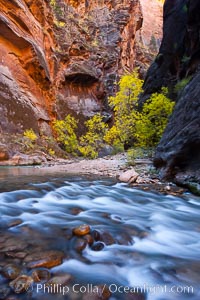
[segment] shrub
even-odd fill
[[[34,129],[28,129],[24,131],[23,135],[24,137],[23,142],[25,146],[25,149],[26,147],[29,151],[29,149],[33,149],[34,148],[34,144],[38,138],[38,137],[34,131],[32,130]]]
[[[50,148],[49,150],[48,148],[48,152],[50,156],[55,156],[55,151],[54,150]]]
[[[65,26],[67,24],[65,22],[56,20],[55,19],[54,23],[56,26],[61,28]]]
[[[164,87],[160,93],[155,93],[144,103],[142,111],[138,111],[138,100],[139,96],[142,91],[142,87],[143,81],[138,78],[137,72],[133,72],[132,74],[127,74],[122,77],[119,83],[119,90],[115,97],[109,97],[109,104],[113,107],[114,115],[114,124],[109,130],[107,124],[104,123],[100,114],[97,114],[85,122],[86,133],[78,139],[76,133],[78,122],[76,119],[69,115],[63,120],[58,120],[53,123],[54,129],[57,135],[56,139],[64,146],[66,152],[74,154],[81,153],[84,157],[95,158],[97,157],[100,150],[104,147],[106,143],[112,146],[115,153],[123,150],[125,144],[129,145],[133,144],[137,147],[137,151],[133,151],[129,154],[131,162],[134,159],[140,148],[143,152],[146,149],[155,147],[159,141],[167,124],[169,115],[173,112],[174,103],[167,96],[168,90]]]
[[[115,96],[109,98],[109,104],[113,107],[115,123],[113,127],[108,131],[105,137],[105,141],[110,144],[114,146],[124,145],[125,142],[133,138],[135,130],[136,122],[139,117],[139,113],[136,109],[138,105],[138,98],[142,90],[143,80],[139,79],[136,71],[131,74],[127,74],[122,77],[119,82],[119,90]]]
[[[87,130],[86,134],[80,137],[80,144],[78,148],[82,155],[86,157],[92,158],[96,158],[98,155],[99,150],[102,148],[103,144],[104,136],[108,127],[108,125],[104,123],[102,118],[100,114],[95,114],[92,118],[88,120],[84,123],[87,129]]]
[[[32,142],[35,142],[37,139],[38,138],[36,134],[33,130],[34,129],[28,129],[26,130],[25,130],[23,134],[25,138]]]
[[[186,78],[184,78],[176,84],[174,89],[176,93],[178,93],[182,91],[189,82],[191,80],[191,76],[190,76]]]
[[[113,125],[105,134],[104,139],[104,141],[108,144],[118,147],[118,146],[120,147],[122,143],[122,140],[120,134],[121,132],[117,125]]]
[[[78,125],[78,121],[72,116],[70,114],[66,116],[64,120],[55,120],[53,123],[53,128],[56,134],[56,139],[64,148],[66,152],[71,153],[75,155],[77,152],[78,145],[78,141],[77,136],[75,130],[76,130]]]
[[[127,163],[130,167],[130,165],[134,166],[135,164],[135,159],[137,159],[152,158],[153,154],[153,149],[151,148],[145,149],[147,148],[137,147],[133,147],[135,148],[131,148],[127,150]]]
[[[168,119],[172,112],[174,107],[174,103],[167,96],[167,89],[163,88],[161,93],[155,93],[151,95],[150,99],[146,101],[140,114],[140,118],[136,121],[136,130],[135,135],[137,142],[136,144],[141,147],[153,147],[157,145],[160,139],[167,124]]]
[[[142,112],[138,112],[138,100],[139,96],[142,91],[142,87],[143,81],[138,78],[137,72],[133,72],[133,74],[124,75],[119,82],[119,91],[115,97],[110,97],[109,102],[113,107],[114,115],[114,124],[105,135],[104,140],[109,144],[115,146],[123,145],[131,141],[138,147],[142,147],[146,148],[153,147],[159,142],[167,123],[169,115],[173,112],[174,103],[167,96],[168,90],[164,87],[160,93],[154,93],[146,103],[144,104]]]

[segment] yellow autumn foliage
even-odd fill
[[[138,110],[138,100],[142,90],[143,80],[139,79],[137,72],[132,72],[134,73],[124,75],[119,82],[119,90],[115,96],[109,98],[109,105],[113,108],[114,116],[114,123],[111,128],[104,122],[102,116],[98,113],[84,123],[87,132],[79,138],[77,137],[76,132],[78,128],[78,121],[69,114],[64,120],[54,121],[54,127],[57,137],[57,141],[64,145],[65,150],[69,153],[76,154],[79,152],[82,156],[90,158],[97,158],[100,150],[107,144],[113,146],[115,152],[118,151],[123,151],[125,144],[131,142],[135,147],[150,148],[155,147],[159,141],[167,124],[169,115],[173,112],[174,103],[167,96],[168,91],[164,87],[161,92],[152,94],[143,106],[142,111]]]
[[[28,129],[26,130],[25,130],[23,134],[25,138],[32,142],[36,141],[38,137],[37,136],[35,132],[34,133],[33,129]]]
[[[69,114],[69,115],[66,116],[64,120],[55,120],[53,123],[53,128],[56,134],[56,140],[64,146],[66,152],[69,153],[76,154],[78,145],[78,141],[77,137],[76,132],[75,132],[78,126],[78,122],[74,117]]]
[[[81,136],[79,145],[78,149],[83,156],[90,158],[96,158],[98,155],[99,150],[102,148],[103,144],[104,136],[108,128],[107,124],[103,122],[103,117],[99,114],[97,114],[85,122],[85,125],[87,130],[86,134]]]
[[[168,118],[172,112],[174,104],[167,96],[168,92],[166,88],[162,89],[161,93],[155,93],[151,95],[150,99],[147,100],[143,107],[142,111],[138,111],[138,102],[139,96],[142,92],[143,81],[138,76],[137,72],[132,72],[134,73],[124,75],[119,82],[119,91],[115,97],[110,97],[109,104],[113,107],[115,123],[106,134],[104,140],[109,144],[114,146],[117,145],[123,145],[127,142],[134,141],[134,145],[138,147],[143,147],[147,148],[156,146],[160,139],[167,124]]]

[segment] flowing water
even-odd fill
[[[17,298],[30,299],[94,299],[89,297],[84,298],[85,294],[89,295],[91,288],[106,284],[112,293],[111,299],[138,299],[134,293],[137,287],[148,300],[188,299],[195,300],[200,299],[200,204],[200,198],[187,193],[180,197],[148,192],[132,188],[125,184],[118,183],[110,179],[95,179],[80,177],[66,177],[62,174],[48,175],[40,175],[38,170],[30,168],[2,168],[0,172],[0,239],[0,262],[3,266],[5,259],[10,263],[11,258],[6,256],[5,241],[11,239],[19,246],[9,250],[28,253],[31,251],[60,250],[65,254],[62,264],[51,268],[51,276],[69,273],[73,278],[67,286],[65,296],[60,289],[55,295],[38,289],[34,286],[31,293],[18,295]],[[81,224],[87,224],[91,226],[91,230],[108,233],[113,238],[114,242],[104,244],[104,248],[97,252],[88,246],[80,253],[74,249],[74,237],[69,238],[71,230]],[[23,258],[14,259],[28,275],[31,271],[26,269]],[[1,284],[8,284],[7,280],[0,275]]]

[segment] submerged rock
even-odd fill
[[[77,240],[76,238],[75,245],[74,246],[76,251],[81,252],[85,249],[87,245],[87,241],[86,240],[82,238],[78,238]]]
[[[72,275],[67,273],[63,274],[61,274],[53,277],[44,285],[47,286],[52,286],[50,287],[56,286],[54,287],[59,286],[60,286],[68,284],[72,279]]]
[[[115,244],[115,240],[114,239],[109,232],[104,232],[100,234],[100,241],[101,241],[106,245],[110,245]]]
[[[9,284],[12,289],[15,293],[20,293],[27,292],[30,288],[33,282],[33,281],[32,277],[26,275],[22,275],[18,277],[13,281],[9,283],[11,284]]]
[[[5,255],[8,257],[16,258],[21,259],[25,258],[25,257],[27,254],[27,252],[18,252],[12,251],[14,252],[10,251],[12,252],[5,252]]]
[[[60,251],[52,250],[48,250],[50,251],[44,251],[40,253],[33,253],[25,257],[24,261],[27,265],[27,267],[33,269],[33,268],[42,267],[51,268],[55,266],[60,265],[64,256],[64,253]]]
[[[0,286],[0,299],[2,300],[6,298],[9,294],[10,292],[10,288],[5,284],[1,285]]]
[[[94,243],[91,247],[91,249],[94,251],[101,251],[104,247],[105,246],[104,243],[100,242],[98,242]]]
[[[129,293],[125,295],[124,300],[146,300],[146,298],[145,294],[134,292],[136,293]]]
[[[35,283],[36,282],[42,282],[40,281],[44,282],[48,281],[50,279],[51,275],[49,271],[44,269],[36,269],[38,270],[34,270],[31,275]]]
[[[99,241],[100,239],[100,232],[97,230],[92,230],[91,234],[93,238],[95,241]]]
[[[16,219],[8,223],[8,227],[14,227],[19,225],[22,224],[22,220],[20,219]]]
[[[90,292],[84,293],[82,300],[108,300],[111,296],[112,294],[109,289],[106,285],[97,285],[99,286],[94,286],[92,291]]]
[[[20,267],[14,264],[9,264],[5,266],[4,265],[2,272],[3,276],[7,278],[8,279],[13,279],[17,278],[21,271]]]
[[[92,245],[94,241],[93,237],[91,236],[93,235],[88,234],[84,236],[83,235],[83,239],[89,244],[87,245]]]
[[[77,236],[83,236],[88,234],[89,232],[90,234],[90,226],[86,224],[82,224],[84,225],[80,225],[79,227],[73,229],[73,234]]]
[[[9,238],[4,241],[5,242],[0,242],[0,252],[4,252],[17,251],[21,251],[23,250],[28,246],[26,242],[16,237],[9,237]]]

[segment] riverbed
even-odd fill
[[[157,300],[186,299],[197,300],[200,296],[200,277],[199,273],[200,261],[200,198],[187,192],[179,197],[134,188],[110,178],[97,178],[89,176],[74,176],[61,172],[45,174],[36,168],[0,168],[0,263],[1,268],[0,287],[7,287],[7,296],[1,299],[28,299],[103,299],[139,299]],[[19,276],[23,275],[31,277],[35,270],[47,270],[49,278],[42,278],[39,282],[33,281],[27,289],[17,295],[10,284],[13,280],[6,278],[3,272],[7,264],[15,264],[20,270]],[[84,236],[76,236],[73,230],[84,224],[88,225],[91,241],[83,242]],[[54,262],[48,267],[43,263],[50,252],[54,254]],[[45,288],[49,284],[54,290]],[[106,286],[107,293],[101,291]]]

